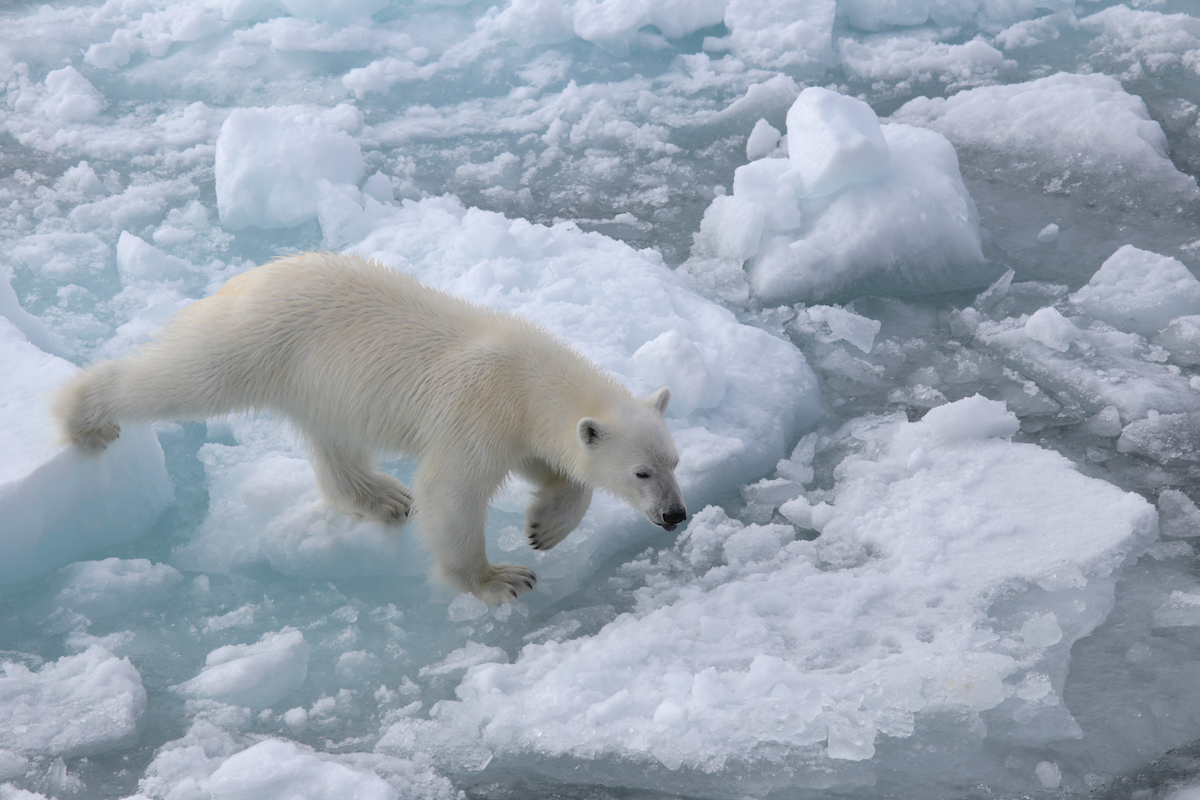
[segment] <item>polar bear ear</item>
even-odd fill
[[[671,396],[670,387],[664,386],[649,396],[648,400],[651,406],[656,409],[660,415],[665,415]]]
[[[586,446],[594,446],[607,436],[607,432],[604,427],[597,419],[586,417],[579,420],[577,427],[577,434],[582,444]]]

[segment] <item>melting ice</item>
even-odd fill
[[[1200,18],[1187,0],[995,2],[520,0],[509,1],[114,0],[7,5],[0,12],[0,372],[0,798],[215,798],[834,797],[1190,797],[1200,790],[1200,696],[1193,667],[1200,640],[1197,480],[1200,468],[1200,189]],[[264,416],[130,429],[98,459],[63,446],[47,419],[47,397],[79,365],[137,348],[175,311],[273,254],[321,248],[361,253],[478,303],[535,318],[641,394],[669,384],[680,479],[693,518],[669,536],[610,498],[598,498],[579,529],[549,554],[529,551],[520,532],[529,490],[516,480],[494,498],[487,534],[491,555],[537,568],[538,591],[497,608],[431,583],[419,538],[325,508],[303,447],[283,422]],[[401,459],[384,466],[404,480],[414,467]]]

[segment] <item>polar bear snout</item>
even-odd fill
[[[659,523],[661,527],[668,531],[673,531],[678,525],[686,520],[687,516],[686,510],[683,506],[679,506],[668,511],[663,514],[661,523]]]

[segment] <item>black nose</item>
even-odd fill
[[[680,507],[664,513],[663,518],[664,523],[668,525],[676,525],[684,521],[687,516],[685,508]]]

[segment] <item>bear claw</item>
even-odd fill
[[[489,604],[515,601],[521,593],[532,590],[537,581],[536,574],[530,569],[524,566],[505,564],[491,565],[492,575],[471,592]]]

